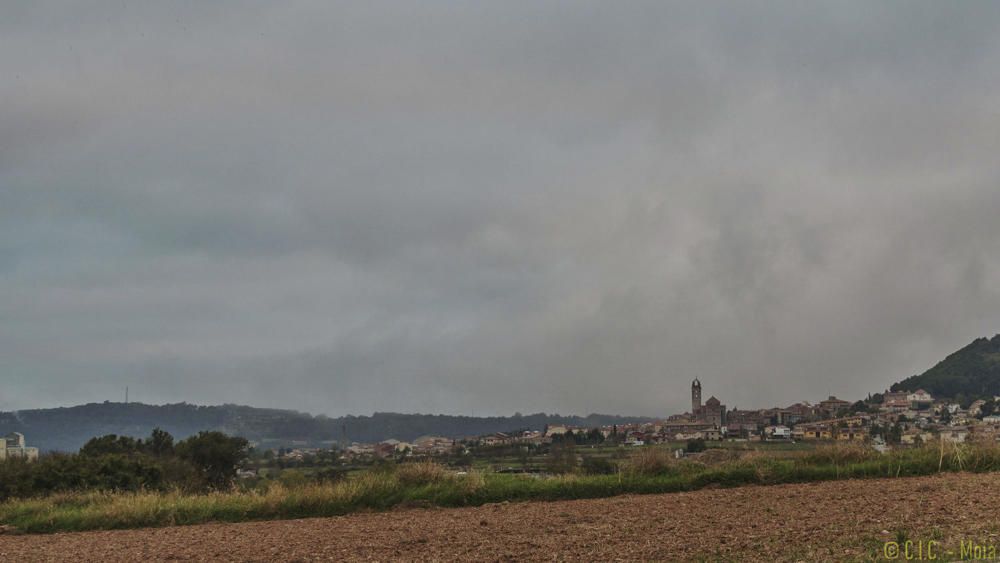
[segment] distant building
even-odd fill
[[[726,418],[726,406],[722,404],[716,397],[712,396],[706,402],[698,416],[706,422],[720,428],[725,424]]]
[[[688,439],[688,437],[712,428],[712,425],[705,422],[697,421],[670,421],[663,424],[661,431],[665,435],[674,439]],[[678,435],[684,436],[681,438],[677,438]]]
[[[942,429],[939,436],[942,441],[956,443],[965,443],[969,433],[967,428],[961,427],[950,427],[948,428]]]
[[[701,384],[699,379],[695,378],[691,386],[692,410],[692,414],[695,415],[700,409],[702,405],[701,398]]]
[[[514,442],[515,438],[509,434],[501,432],[497,432],[480,438],[480,444],[487,446],[493,446],[510,444]]]
[[[783,425],[793,425],[803,420],[816,415],[817,408],[807,403],[796,403],[784,409],[779,409],[776,414],[777,423]]]
[[[38,458],[38,448],[34,447],[27,447],[24,435],[18,432],[12,432],[0,439],[0,460],[21,458],[30,461],[36,461]]]
[[[707,423],[713,426],[721,429],[726,423],[726,407],[716,397],[712,396],[706,401],[704,405],[701,404],[701,382],[696,378],[692,383],[691,387],[692,405],[692,416],[693,420]]]
[[[700,435],[699,437],[705,440],[717,441],[723,439],[723,435],[719,427],[713,427],[713,428],[704,430],[699,433]]]
[[[790,428],[782,425],[776,425],[774,426],[769,426],[765,428],[765,433],[768,438],[773,439],[792,439],[792,432]]]
[[[923,410],[933,406],[933,398],[931,394],[922,389],[920,389],[907,396],[907,400],[911,409],[918,410]]]
[[[545,429],[544,436],[549,437],[557,435],[561,435],[566,434],[569,430],[568,426],[562,425],[550,425]]]
[[[849,407],[851,402],[839,399],[832,395],[827,398],[829,399],[824,400],[819,403],[819,409],[830,416],[834,416],[842,409]]]
[[[905,391],[894,392],[886,391],[883,396],[883,408],[888,411],[899,412],[908,409],[910,405],[907,398],[909,393]]]
[[[977,417],[981,414],[982,407],[986,404],[986,401],[979,399],[972,402],[969,407],[968,411],[970,416]]]
[[[414,441],[414,451],[418,453],[427,454],[443,454],[451,451],[454,447],[454,440],[450,438],[435,436],[421,436]]]

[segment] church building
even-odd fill
[[[726,406],[722,404],[716,397],[712,396],[703,405],[701,401],[701,382],[696,378],[692,383],[691,387],[692,407],[692,418],[696,421],[708,423],[718,428],[722,428],[726,422]]]

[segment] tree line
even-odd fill
[[[12,458],[0,464],[0,499],[32,497],[63,491],[125,491],[178,489],[189,492],[229,489],[233,485],[238,467],[248,457],[249,447],[246,439],[214,431],[204,431],[177,442],[169,432],[156,428],[146,440],[113,434],[92,438],[75,454],[56,453],[44,455],[34,462]]]

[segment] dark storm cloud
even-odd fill
[[[687,383],[696,376],[731,406],[769,406],[836,394],[856,398],[920,370],[972,338],[1000,331],[1000,168],[994,160],[1000,146],[1000,10],[992,3],[721,4],[607,3],[160,3],[152,6],[4,3],[0,29],[0,375],[3,409],[117,398],[126,384],[141,401],[242,402],[339,414],[384,410],[495,413],[545,411],[662,414],[684,408]]]

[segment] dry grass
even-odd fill
[[[675,468],[675,460],[670,452],[666,450],[658,448],[645,448],[633,453],[629,458],[626,467],[627,472],[634,475],[649,476],[665,475],[673,472]]]
[[[261,489],[193,495],[180,492],[98,493],[94,492],[65,493],[42,498],[13,500],[0,504],[0,524],[10,525],[24,531],[35,532],[150,527],[218,521],[228,522],[338,515],[367,510],[386,510],[399,505],[468,506],[507,501],[577,499],[607,497],[616,495],[689,491],[708,487],[824,481],[847,478],[902,477],[953,471],[1000,471],[1000,443],[975,444],[930,444],[921,448],[895,450],[883,455],[855,444],[829,445],[801,455],[775,457],[761,453],[743,452],[722,455],[711,463],[674,459],[670,451],[660,448],[644,448],[635,452],[618,475],[568,475],[540,479],[517,475],[482,474],[454,475],[442,466],[430,462],[403,464],[390,471],[368,471],[334,483],[309,482],[290,486],[277,482]]]
[[[699,453],[697,458],[698,462],[709,466],[716,465],[743,459],[749,455],[757,452],[718,448],[720,449],[709,449]]]
[[[858,443],[836,443],[819,446],[813,450],[804,453],[799,457],[804,462],[817,465],[823,464],[840,465],[870,461],[879,458],[881,454],[869,446]]]
[[[981,471],[1000,466],[1000,443],[988,437],[973,437],[969,442],[961,444],[942,441],[936,445],[931,444],[924,447],[931,449],[937,448],[939,453],[938,460],[939,471],[943,469]]]
[[[406,463],[399,466],[396,472],[396,476],[401,484],[405,486],[417,486],[443,482],[454,477],[453,473],[441,464],[431,461],[417,461],[419,462]]]

